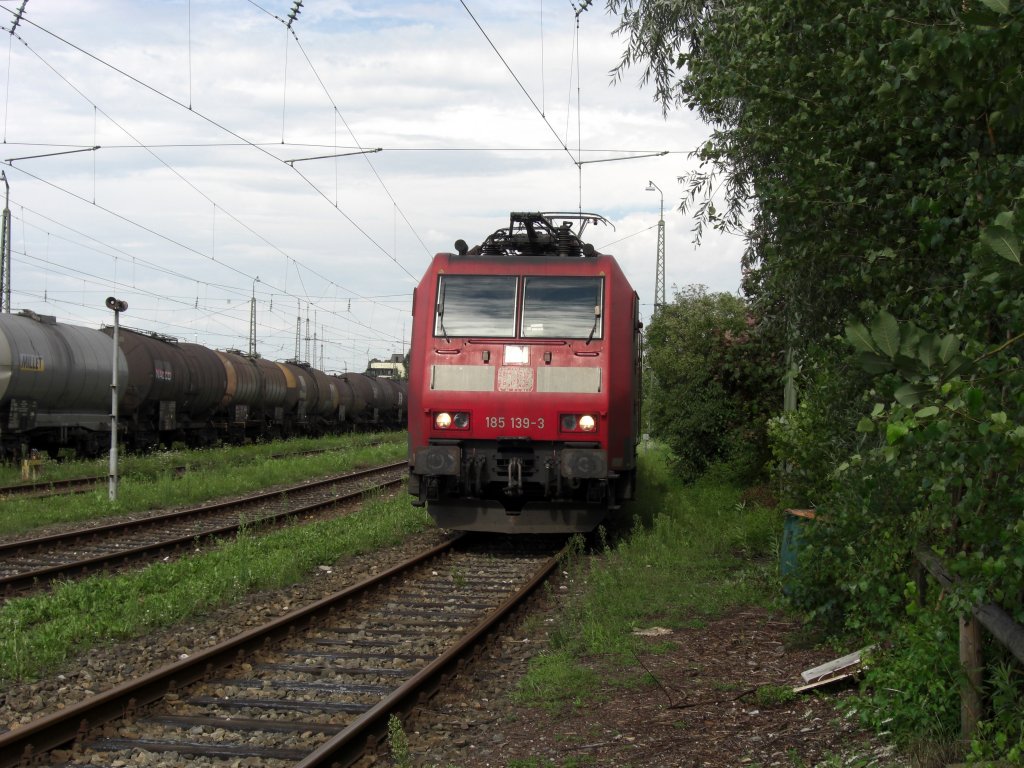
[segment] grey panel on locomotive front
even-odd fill
[[[602,368],[596,367],[557,366],[537,368],[537,375],[536,386],[538,392],[571,393],[599,393],[601,389],[601,378]]]
[[[468,391],[491,392],[495,390],[495,375],[493,367],[484,365],[432,365],[431,370],[431,377],[430,386],[433,391]]]

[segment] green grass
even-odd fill
[[[412,507],[404,494],[392,499],[370,498],[359,512],[340,518],[286,529],[261,536],[245,534],[218,549],[172,562],[155,564],[142,571],[114,577],[98,576],[57,586],[51,594],[13,600],[0,608],[0,682],[30,678],[101,642],[140,636],[155,628],[169,626],[259,590],[280,588],[306,579],[317,566],[400,542],[406,535],[433,525],[423,511]]]
[[[621,684],[630,684],[640,672],[634,657],[644,640],[634,635],[632,630],[655,626],[682,628],[718,615],[732,606],[767,604],[779,591],[776,573],[779,529],[775,511],[741,503],[741,489],[725,481],[708,477],[693,485],[681,486],[672,476],[664,455],[655,449],[642,455],[639,496],[633,508],[656,510],[646,525],[637,524],[629,537],[616,545],[605,544],[603,561],[583,573],[581,563],[569,564],[575,579],[586,581],[585,593],[573,601],[553,633],[550,653],[536,658],[520,688],[520,697],[550,709],[571,705],[581,699],[574,682],[584,668],[582,658],[607,657],[621,671]]]
[[[275,485],[297,482],[307,478],[332,474],[405,458],[407,451],[405,432],[383,434],[363,434],[308,440],[298,440],[194,451],[170,451],[126,458],[119,466],[122,476],[116,503],[109,502],[107,485],[103,482],[90,492],[55,499],[9,499],[4,501],[0,524],[0,535],[20,534],[37,527],[57,523],[80,522],[104,516],[198,504],[213,498],[242,495]],[[44,468],[44,479],[101,475],[107,472],[106,462],[54,462]],[[316,448],[330,448],[327,453],[287,458],[271,458],[275,454]],[[179,477],[174,469],[184,465],[192,467]]]
[[[790,702],[798,697],[791,686],[769,685],[764,685],[757,688],[754,695],[754,699],[758,705],[765,707]]]
[[[599,681],[598,675],[591,670],[575,664],[573,658],[565,651],[540,655],[531,663],[531,672],[523,681],[517,690],[514,699],[522,703],[541,706],[552,713],[557,713],[569,699],[577,706],[590,699]]]

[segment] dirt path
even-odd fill
[[[855,717],[843,713],[838,704],[851,695],[850,689],[834,688],[785,699],[779,693],[801,683],[800,672],[829,660],[826,651],[795,647],[788,644],[799,628],[794,622],[759,609],[737,611],[699,627],[655,634],[645,639],[652,652],[640,655],[629,669],[610,659],[591,658],[587,663],[600,680],[596,692],[585,701],[554,712],[516,705],[509,695],[533,656],[544,650],[544,640],[514,629],[494,642],[484,658],[462,672],[451,690],[437,697],[407,729],[414,765],[431,766],[545,768],[592,765],[652,767],[671,766],[857,766],[905,766],[885,743],[858,728]],[[557,603],[541,610],[556,612]],[[536,619],[523,626],[536,626]]]

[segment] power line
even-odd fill
[[[536,103],[483,27],[466,4],[465,0],[458,0],[472,20],[521,90],[530,102],[561,147],[570,158],[574,164],[578,164],[577,160],[550,123],[543,111]]]
[[[61,191],[66,194],[81,200],[137,227],[188,251],[203,258],[215,260],[199,251],[169,238],[156,231],[101,206],[95,203],[90,203],[80,196],[70,191],[62,188],[23,169],[15,168],[15,169],[27,175]],[[322,309],[329,314],[338,317],[339,319],[367,329],[372,330],[371,326],[365,324],[355,319],[350,316],[346,316],[322,306],[318,303],[312,302],[315,307]],[[186,275],[182,275],[175,273],[171,273],[173,276],[177,276],[195,283],[215,287],[224,287],[219,285],[215,284]],[[248,281],[254,279],[250,275],[222,261],[217,261],[217,263],[243,277]],[[268,281],[263,281],[266,285],[288,297],[301,300],[302,297],[296,296],[285,290],[279,288]],[[111,246],[105,244],[103,246],[116,250],[123,255],[136,261],[140,261],[148,265],[152,264],[147,260],[132,256]],[[54,221],[48,217],[41,216],[46,219],[90,239],[96,242],[101,242],[90,236],[78,232],[72,228]],[[325,282],[334,283],[328,280],[317,272],[306,267],[302,267]],[[383,341],[387,341],[394,340],[396,337],[388,335],[380,335],[375,337]],[[362,296],[356,295],[356,297],[367,301],[375,305],[380,303]],[[297,261],[291,260],[298,270],[299,265]],[[168,271],[160,266],[159,271]],[[22,221],[24,226],[25,220],[22,215]],[[391,309],[382,303],[381,306]],[[238,294],[242,295],[240,289]],[[300,275],[300,284],[301,282],[301,272]],[[155,296],[158,294],[149,294]]]
[[[226,262],[217,260],[214,255],[205,254],[198,250],[185,245],[169,237],[162,234],[155,230],[132,219],[96,203],[95,200],[91,201],[37,175],[25,170],[24,168],[17,167],[18,170],[26,175],[52,187],[81,201],[94,206],[115,217],[165,240],[170,243],[187,250],[197,255],[215,262],[234,272],[247,280],[251,280],[252,276]],[[239,219],[230,212],[220,206],[201,190],[193,184],[157,155],[150,151],[152,156],[191,188],[205,200],[213,205],[215,210],[219,208],[234,221],[276,251],[285,257],[288,262],[294,264],[301,283],[301,272],[299,272],[300,267],[321,280],[359,298],[365,298],[358,293],[344,286],[339,285],[336,282],[315,270],[301,263],[279,248]],[[118,123],[99,107],[80,90],[58,71],[21,38],[17,38],[25,45],[25,47],[44,63],[52,72],[60,78],[86,101],[96,109],[103,113],[109,120],[127,135],[131,136],[130,132]],[[37,25],[32,25],[51,35],[90,56],[93,56],[79,48]],[[104,61],[96,59],[105,65],[143,85],[145,84]],[[367,238],[376,244],[371,237],[355,224],[355,222],[349,219],[358,230],[364,234]],[[180,102],[177,102],[172,98],[152,88],[151,90],[176,103],[180,106]],[[229,131],[247,145],[253,146],[251,142],[248,142],[243,138]],[[362,324],[350,317],[346,317],[346,321],[361,325]],[[145,149],[145,145],[140,142],[136,142],[138,146]],[[272,157],[274,157],[271,153],[264,152]],[[412,277],[408,270],[404,271]],[[322,195],[319,189],[315,190]],[[378,243],[377,247],[383,250]],[[304,284],[302,289],[306,290]],[[348,219],[347,215],[342,212]],[[304,179],[304,175],[300,174]],[[316,189],[315,185],[311,185]]]
[[[544,147],[498,146],[383,146],[368,150],[355,146],[301,142],[207,142],[111,144],[107,143],[100,147],[89,145],[5,141],[4,146],[67,148],[79,150],[101,149],[105,152],[116,150],[142,150],[176,148],[188,149],[201,148],[259,147],[264,148],[324,148],[344,150],[353,150],[352,155],[367,152],[421,152],[425,153],[442,152],[473,153],[477,152],[544,153],[563,152],[561,148]],[[580,153],[638,155],[648,156],[661,155],[690,155],[702,147],[704,142],[691,148],[682,150],[659,150],[640,148],[582,148]],[[274,157],[286,163],[293,161]],[[581,160],[581,162],[598,162]]]
[[[177,99],[151,85],[48,29],[25,18],[26,23],[58,41],[117,73],[156,95],[196,116],[278,162],[284,162],[262,146],[253,142],[212,118],[184,104]],[[293,166],[287,166],[294,170],[309,186],[323,198],[365,238],[379,250],[398,264],[412,279],[416,279],[408,270],[395,259],[367,232],[336,204],[331,201],[312,181]],[[50,68],[57,71],[27,44],[24,39],[18,36],[19,41]]]
[[[331,104],[335,114],[339,117],[360,151],[363,155],[364,159],[384,191],[422,246],[429,257],[430,251],[411,224],[368,156],[370,151],[363,148],[337,106],[336,102],[317,71],[300,40],[293,30],[291,30],[293,36],[306,61]],[[416,279],[398,260],[396,256],[392,256],[392,260],[402,268],[411,278]],[[301,7],[301,0],[296,0],[297,4]]]

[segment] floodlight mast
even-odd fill
[[[0,171],[0,178],[5,186],[5,201],[0,224],[0,312],[11,313],[11,217],[9,207],[9,184],[4,172]]]
[[[255,284],[261,280],[258,275],[252,280],[252,294],[250,306],[249,350],[249,357],[256,357],[256,313],[255,290]]]
[[[653,181],[649,181],[646,191],[657,191],[661,197],[660,214],[658,225],[658,232],[656,266],[656,274],[654,304],[654,313],[665,305],[665,233],[664,210],[664,197],[662,191]]]

